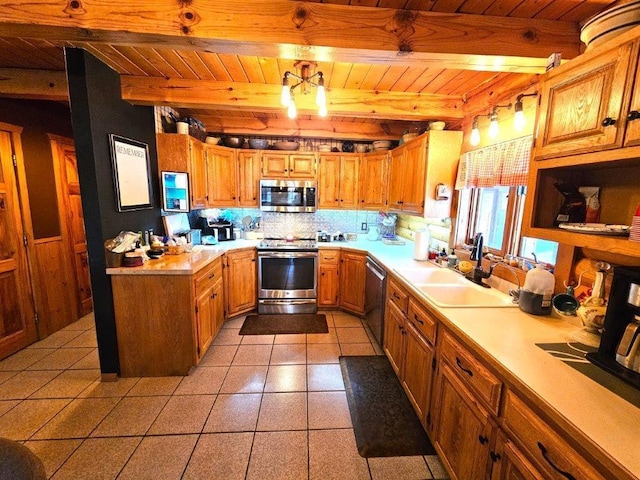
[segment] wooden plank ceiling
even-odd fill
[[[0,96],[67,101],[63,47],[84,48],[121,75],[123,98],[135,104],[171,106],[204,122],[209,132],[240,133],[269,136],[313,136],[325,138],[360,139],[396,138],[411,126],[424,127],[429,120],[446,120],[450,129],[459,127],[464,116],[473,111],[473,93],[489,91],[493,85],[531,83],[544,69],[546,56],[560,51],[566,59],[580,54],[579,23],[617,2],[598,0],[321,0],[307,2],[284,0],[246,0],[240,3],[217,0],[195,0],[188,2],[141,0],[127,6],[119,2],[42,0],[28,3],[0,3],[0,39]],[[326,81],[329,116],[318,118],[311,96],[296,96],[299,114],[295,120],[288,119],[278,100],[284,72],[293,70],[296,59],[315,60]]]

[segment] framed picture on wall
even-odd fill
[[[150,180],[150,171],[148,145],[144,143],[113,134],[109,134],[110,142],[115,190],[117,206],[119,211],[126,211],[146,209],[152,208],[152,190]]]
[[[167,212],[189,212],[189,180],[187,172],[181,172],[161,171],[162,187],[162,198],[163,200],[162,209]]]

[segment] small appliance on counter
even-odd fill
[[[640,389],[640,267],[615,267],[600,344],[597,352],[590,353],[586,356],[591,362]]]
[[[235,240],[235,232],[233,223],[229,221],[215,220],[202,217],[202,230],[205,235],[213,236],[218,242]]]

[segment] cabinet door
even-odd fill
[[[404,157],[405,147],[399,147],[391,151],[390,158],[389,169],[388,208],[391,210],[402,210],[403,200],[403,183],[405,167],[404,162]]]
[[[358,155],[351,155],[347,156],[342,156],[340,162],[339,183],[340,181],[339,192],[340,204],[338,205],[342,208],[354,209],[358,207],[358,172],[360,159]]]
[[[318,307],[338,307],[339,291],[339,266],[330,264],[320,264],[319,268],[318,289]]]
[[[401,377],[402,364],[404,348],[404,328],[405,318],[401,311],[392,303],[387,301],[385,317],[385,323],[383,341],[383,348],[397,376]]]
[[[250,310],[256,307],[257,291],[256,250],[242,250],[227,253],[225,263],[225,276],[227,287],[227,316],[230,317]]]
[[[627,123],[624,144],[624,146],[636,146],[640,145],[640,63],[636,66],[635,81],[631,93],[631,102],[628,115],[627,113]],[[638,49],[634,55],[638,56]],[[640,41],[636,44],[640,47]]]
[[[422,423],[426,425],[426,416],[429,409],[429,401],[431,386],[432,373],[433,347],[425,341],[414,326],[409,321],[405,321],[405,353],[403,369],[402,382],[409,399],[415,408]]]
[[[189,138],[189,144],[190,164],[191,168],[189,172],[190,174],[191,196],[191,209],[204,208],[207,206],[207,168],[204,150],[204,145],[200,141]]]
[[[446,362],[442,362],[437,378],[436,396],[437,400],[435,444],[441,449],[442,455],[441,459],[448,466],[454,480],[481,479],[488,477],[494,427],[491,423],[489,414],[480,407],[469,391],[457,378]]]
[[[318,184],[318,208],[337,208],[340,204],[339,192],[340,180],[340,155],[321,155],[319,161]]]
[[[535,158],[539,160],[573,154],[593,152],[622,146],[625,121],[621,117],[631,79],[628,74],[631,62],[632,44],[626,44],[587,60],[562,68],[557,72],[551,71],[542,86],[538,133],[535,146]]]
[[[492,469],[491,480],[544,480],[544,478],[517,448],[513,443],[508,440],[504,433],[499,432],[493,454],[491,456],[494,463]]]
[[[359,176],[360,208],[370,210],[382,210],[386,208],[387,196],[388,165],[389,163],[387,151],[383,153],[377,153],[365,154],[362,159]]]
[[[407,146],[405,151],[404,162],[402,166],[404,170],[403,174],[402,189],[402,211],[406,213],[421,215],[424,209],[425,189],[426,155],[425,141],[412,141]]]
[[[197,341],[197,354],[199,359],[202,358],[212,342],[215,335],[215,325],[216,321],[215,317],[214,302],[215,301],[213,288],[210,288],[200,294],[196,300],[196,319]]]
[[[239,151],[237,163],[238,169],[238,192],[237,205],[240,207],[259,207],[259,191],[260,169],[260,153],[255,151],[251,152],[245,152]]]
[[[220,276],[212,288],[212,294],[210,302],[211,314],[212,314],[213,336],[215,338],[224,324],[225,319],[224,310],[225,307],[224,302],[224,288],[222,279]]]
[[[366,271],[366,256],[361,254],[344,252],[341,254],[340,267],[340,304],[341,308],[360,315],[364,315],[364,301],[365,303],[364,288]]]
[[[213,207],[232,207],[237,205],[236,155],[235,150],[222,147],[214,147],[207,147],[208,185],[208,206]]]
[[[280,178],[284,178],[288,177],[289,169],[289,154],[276,152],[262,152],[262,156],[261,160],[262,166],[262,177]]]
[[[289,174],[288,176],[292,178],[315,178],[317,170],[317,159],[315,153],[302,153],[298,154],[289,154]]]

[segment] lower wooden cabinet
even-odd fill
[[[472,394],[463,384],[447,362],[443,362],[440,366],[436,379],[435,396],[435,446],[439,451],[441,460],[445,465],[453,480],[485,479],[489,477],[490,461],[490,455],[493,444],[496,429],[488,412],[480,406]]]
[[[198,296],[196,300],[196,329],[198,342],[197,349],[198,360],[202,358],[222,326],[224,319],[223,284],[221,277]]]
[[[387,302],[383,342],[383,349],[393,368],[400,379],[402,375],[402,367],[404,343],[404,328],[405,320],[403,312],[393,303]]]
[[[506,436],[503,432],[499,432],[497,438],[495,447],[491,457],[493,464],[491,476],[491,480],[545,480],[545,477],[539,472],[535,468],[527,459],[524,455]]]
[[[340,291],[339,296],[341,308],[352,313],[364,316],[365,298],[364,292],[366,271],[366,254],[342,251],[340,259]]]
[[[256,261],[257,255],[255,249],[244,249],[246,250],[232,251],[225,253],[224,263],[226,296],[226,316],[230,317],[255,309],[257,300],[257,265]]]
[[[408,319],[405,323],[405,352],[403,368],[402,383],[410,401],[417,413],[422,423],[426,426],[426,416],[429,409],[432,372],[432,364],[434,356],[434,349],[423,337]]]
[[[318,282],[318,295],[317,299],[318,307],[324,308],[333,307],[338,307],[339,303],[339,288],[340,250],[336,249],[326,250],[322,249],[319,253]]]

